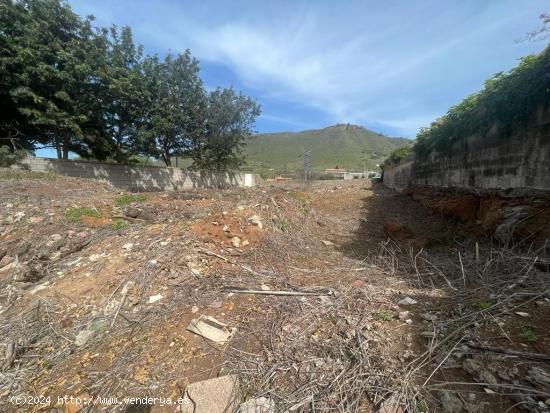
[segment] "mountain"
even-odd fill
[[[247,157],[247,168],[259,173],[263,171],[265,175],[273,176],[279,174],[300,172],[304,168],[304,150],[311,150],[311,164],[313,172],[321,172],[325,169],[338,167],[353,171],[363,171],[363,159],[367,170],[375,170],[394,149],[405,146],[411,146],[413,141],[402,138],[391,138],[356,125],[344,124],[339,124],[322,129],[296,132],[269,133],[256,135],[249,139],[244,150]],[[263,155],[263,169],[262,166],[262,153]]]

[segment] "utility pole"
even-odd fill
[[[363,168],[363,178],[365,175],[365,169],[366,159],[366,155],[367,151],[366,150],[362,150],[362,154]]]
[[[262,141],[261,148],[261,175],[263,178],[264,174],[264,144]]]
[[[304,161],[304,180],[307,181],[311,170],[311,149],[310,151],[309,149],[304,151],[303,157]]]

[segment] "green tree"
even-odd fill
[[[189,152],[193,162],[192,168],[196,169],[209,170],[220,172],[237,169],[244,163],[244,157],[242,152],[246,139],[252,135],[255,121],[261,112],[260,106],[251,98],[235,92],[233,88],[225,89],[218,88],[209,94],[206,121],[206,134],[193,144]]]
[[[18,17],[4,40],[10,42],[9,50],[3,56],[2,65],[10,74],[7,84],[3,84],[3,95],[9,95],[10,108],[16,108],[17,114],[14,119],[20,116],[25,130],[32,130],[38,141],[47,142],[57,149],[59,157],[67,159],[69,151],[74,151],[85,156],[105,157],[105,142],[100,123],[101,118],[99,108],[100,104],[96,97],[101,84],[98,80],[98,57],[102,52],[92,25],[92,17],[82,19],[71,10],[67,3],[57,0],[20,0],[22,1],[2,3],[9,13]]]
[[[21,64],[18,58],[18,47],[25,32],[26,27],[29,22],[29,15],[22,4],[9,1],[0,1],[0,147],[4,146],[13,152],[23,148],[32,150],[38,142],[45,143],[46,137],[41,139],[37,129],[28,124],[26,117],[18,110],[17,105],[10,92],[18,87],[17,76],[21,69]]]
[[[145,81],[142,69],[143,49],[141,45],[135,45],[130,27],[119,28],[112,26],[109,30],[103,29],[103,34],[106,40],[107,48],[105,55],[104,67],[101,72],[102,81],[104,86],[102,100],[103,120],[106,135],[110,138],[112,149],[112,158],[118,162],[127,162],[136,151],[135,145],[140,122],[143,117],[144,107],[146,103],[142,92],[145,86]]]
[[[172,157],[185,155],[204,134],[206,98],[202,81],[199,76],[199,62],[187,51],[176,56],[168,54],[162,62],[156,56],[144,58],[143,68],[145,79],[144,95],[146,95],[143,121],[140,125],[140,133],[136,146],[142,154],[160,159],[170,166]]]

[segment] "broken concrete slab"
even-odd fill
[[[236,328],[229,327],[229,326],[210,316],[202,316],[197,319],[193,319],[188,325],[187,330],[215,342],[219,344],[223,344],[232,337],[236,330]]]
[[[181,413],[222,413],[235,412],[241,400],[238,378],[234,375],[225,376],[193,383],[187,386],[181,408]]]

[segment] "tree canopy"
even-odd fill
[[[12,152],[47,147],[55,148],[59,158],[68,159],[70,151],[83,157],[127,162],[136,156],[154,157],[169,165],[173,156],[190,156],[196,168],[220,171],[238,168],[242,163],[241,146],[250,134],[261,108],[254,100],[230,89],[217,89],[208,94],[201,79],[199,61],[187,50],[180,54],[169,53],[164,57],[144,55],[142,46],[135,43],[130,27],[95,28],[93,16],[83,18],[74,13],[64,0],[1,0],[0,5],[0,145]]]

